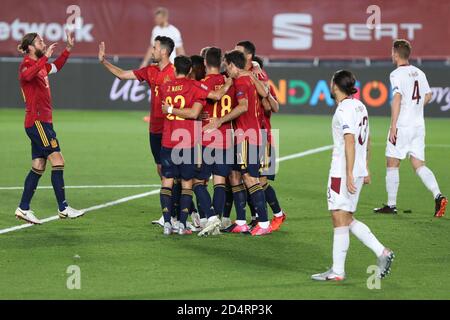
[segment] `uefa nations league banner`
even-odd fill
[[[168,1],[144,0],[2,0],[0,14],[0,56],[17,55],[16,46],[25,32],[39,32],[47,43],[63,41],[65,24],[76,25],[75,38],[77,44],[73,54],[80,56],[96,56],[99,41],[105,41],[109,54],[130,57],[142,57],[148,45],[153,25],[153,10],[159,6],[168,7],[170,14],[170,22],[180,29],[186,51],[190,54],[198,53],[202,47],[214,45],[226,49],[233,48],[238,40],[252,40],[256,45],[258,54],[274,58],[300,58],[313,57],[346,59],[361,58],[388,58],[393,38],[405,38],[413,42],[413,56],[425,58],[450,58],[449,26],[450,0],[347,0],[343,1],[329,0],[244,0],[189,0],[172,0]]]
[[[150,91],[146,83],[140,83],[136,81],[120,81],[111,74],[101,65],[96,61],[83,62],[69,61],[61,71],[49,76],[54,108],[59,108],[114,110],[149,110]],[[329,95],[329,81],[336,68],[322,67],[270,67],[266,69],[273,85],[281,106],[281,113],[316,114],[332,114],[334,110],[334,102]],[[382,67],[352,67],[348,68],[356,74],[358,91],[356,95],[367,107],[370,115],[389,115],[391,94],[389,74],[394,68]],[[450,117],[450,67],[426,67],[421,68],[426,74],[433,92],[433,97],[431,103],[425,107],[425,115],[436,117]],[[25,108],[17,77],[19,62],[1,62],[0,67],[0,107],[12,107]],[[136,60],[132,63],[118,63],[124,69],[137,69],[140,62]]]

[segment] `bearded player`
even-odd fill
[[[19,68],[19,80],[26,106],[25,125],[25,131],[31,141],[32,167],[25,181],[23,193],[19,206],[16,210],[15,214],[17,218],[33,224],[42,224],[30,208],[30,203],[40,179],[46,168],[47,160],[52,164],[51,180],[58,205],[58,214],[60,218],[76,218],[82,216],[85,212],[74,209],[68,205],[65,195],[65,187],[63,173],[65,163],[53,125],[52,116],[53,111],[48,76],[61,70],[67,60],[74,45],[74,40],[71,34],[67,31],[67,44],[65,49],[58,58],[51,63],[48,62],[57,44],[55,43],[47,47],[41,36],[36,33],[28,33],[23,37],[18,49],[25,56]]]

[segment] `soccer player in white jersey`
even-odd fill
[[[334,227],[333,248],[332,252],[333,260],[332,268],[323,273],[313,275],[311,279],[322,281],[341,281],[345,279],[345,262],[350,240],[350,232],[354,234],[358,239],[374,252],[378,259],[378,277],[382,278],[389,274],[394,255],[392,251],[381,244],[367,226],[354,218],[359,196],[363,185],[370,183],[370,175],[368,169],[369,131],[369,123],[367,109],[361,101],[352,97],[357,91],[355,87],[355,77],[350,71],[340,70],[334,74],[330,84],[331,96],[336,102],[337,108],[332,121],[333,148],[332,159],[327,192],[328,200],[328,208],[331,212]]]
[[[399,171],[400,161],[409,156],[413,168],[424,184],[433,194],[435,201],[435,218],[444,216],[448,200],[441,194],[439,186],[433,173],[425,164],[425,135],[424,106],[431,100],[432,94],[425,74],[418,68],[409,64],[408,60],[411,53],[411,44],[406,40],[400,39],[394,41],[392,51],[392,59],[397,68],[389,75],[393,94],[391,110],[391,125],[387,140],[386,153],[387,162],[386,187],[388,198],[387,204],[373,210],[377,213],[397,214],[396,203],[399,184]]]

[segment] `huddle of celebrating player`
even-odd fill
[[[163,217],[164,234],[169,235],[175,231],[181,234],[191,234],[192,230],[187,223],[188,214],[193,216],[193,228],[200,231],[199,236],[219,233],[219,229],[225,232],[263,235],[279,229],[286,217],[279,205],[274,189],[267,183],[267,179],[274,179],[274,161],[270,162],[270,153],[273,143],[270,131],[270,113],[279,109],[274,92],[269,86],[267,76],[258,63],[254,64],[255,46],[249,41],[238,42],[235,49],[222,55],[221,49],[213,47],[202,49],[203,56],[177,56],[172,66],[169,59],[174,46],[172,39],[165,37],[156,37],[152,57],[155,64],[136,70],[123,70],[106,61],[104,42],[100,46],[99,59],[109,71],[121,79],[136,79],[148,82],[152,91],[150,129],[150,145],[162,182],[160,198]],[[230,218],[230,208],[225,209],[229,190],[228,208],[232,197],[238,218],[232,224]],[[253,224],[247,226],[246,217],[247,201],[254,215]],[[207,189],[208,181],[213,175],[214,193],[212,199]],[[268,201],[275,215],[269,223],[266,206]],[[197,220],[192,198],[195,192],[199,216]]]
[[[153,64],[136,70],[123,70],[105,60],[105,43],[99,45],[99,60],[112,74],[121,79],[135,79],[148,82],[151,90],[151,108],[149,132],[150,147],[161,179],[160,197],[162,216],[156,223],[162,225],[165,236],[176,232],[181,235],[199,231],[198,236],[215,235],[221,232],[248,233],[254,236],[266,235],[278,230],[286,219],[286,213],[281,209],[274,188],[267,182],[275,177],[275,145],[270,122],[271,112],[277,112],[279,107],[274,90],[269,84],[262,62],[255,54],[255,46],[249,41],[237,42],[235,49],[222,54],[221,49],[214,47],[203,48],[200,56],[177,56],[173,65],[169,58],[174,48],[174,42],[168,37],[158,36],[155,40],[152,55]],[[394,256],[392,251],[381,244],[366,225],[353,217],[363,184],[370,183],[368,164],[370,143],[368,114],[365,105],[354,97],[356,78],[350,71],[340,70],[333,75],[330,85],[331,93],[337,105],[332,125],[334,147],[328,186],[328,207],[331,212],[334,228],[332,268],[324,273],[313,275],[314,280],[345,280],[344,266],[351,232],[377,255],[380,278],[388,275]],[[46,60],[51,56],[54,46],[46,47],[41,37],[36,34],[27,34],[19,47],[26,55],[19,71],[19,76],[26,103],[26,131],[32,142],[32,169],[27,177],[21,202],[16,211],[16,216],[31,223],[40,223],[30,208],[30,201],[48,159],[53,163],[52,182],[58,202],[60,217],[75,218],[85,213],[69,207],[65,198],[62,171],[64,163],[51,121],[51,101],[47,75],[60,70],[66,61],[74,39],[68,34],[68,48],[50,65]],[[430,101],[431,92],[424,73],[408,63],[411,47],[406,40],[396,40],[392,49],[392,57],[398,68],[390,74],[393,93],[391,126],[386,147],[387,166],[386,183],[389,204],[374,210],[378,213],[396,213],[396,198],[399,182],[398,168],[401,160],[409,156],[416,172],[435,198],[435,217],[443,217],[448,200],[441,194],[433,173],[425,166],[424,147],[425,128],[423,118],[423,106]],[[248,225],[246,217],[247,204],[252,212],[252,223]],[[233,202],[237,217],[233,223],[229,217]],[[214,187],[213,197],[209,193],[207,187],[211,176]],[[269,221],[266,203],[272,208],[273,218]],[[197,209],[193,203],[193,193],[196,197]],[[186,221],[191,214],[192,224]]]

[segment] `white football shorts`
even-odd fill
[[[385,155],[388,157],[394,158],[402,160],[407,157],[412,156],[418,160],[425,161],[425,127],[422,126],[418,127],[402,127],[397,129],[397,140],[395,145],[389,141],[389,131],[388,134],[387,143]]]
[[[359,197],[361,191],[364,183],[364,177],[358,177],[354,178],[354,184],[356,188],[356,193],[352,194],[348,192],[346,182],[346,178],[334,177],[330,176],[328,182],[327,194],[328,202],[328,210],[341,210],[353,213],[356,211]]]

